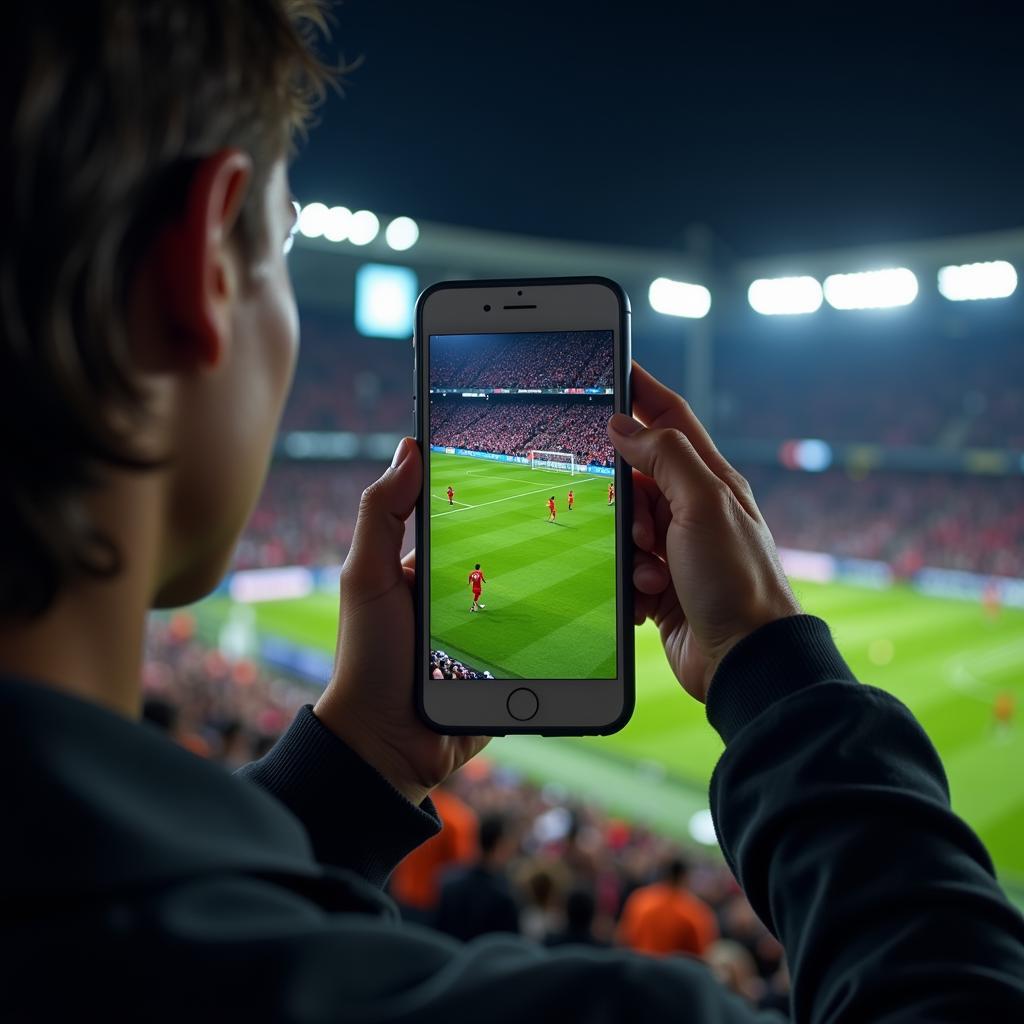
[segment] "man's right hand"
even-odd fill
[[[638,550],[633,571],[638,625],[648,617],[657,623],[669,662],[686,691],[703,703],[718,665],[734,645],[764,624],[802,612],[781,566],[773,538],[758,509],[747,481],[725,460],[685,400],[634,363],[633,372],[634,411],[640,422],[618,413],[609,423],[609,436],[625,460],[634,467],[634,511],[633,538]]]

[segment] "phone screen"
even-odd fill
[[[430,550],[427,604],[429,643],[427,676],[436,679],[615,679],[617,670],[616,569],[616,486],[614,451],[605,430],[615,402],[614,339],[612,330],[430,335],[428,338],[429,446],[425,484],[427,542]]]

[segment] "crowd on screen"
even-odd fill
[[[463,662],[452,658],[444,650],[430,650],[430,670],[432,678],[439,679],[461,679],[465,680],[484,679],[494,679],[493,675],[488,670],[480,671],[468,666]]]
[[[856,479],[841,471],[813,474],[753,468],[748,474],[760,507],[779,546],[826,552],[836,555],[885,561],[901,575],[909,576],[924,566],[1006,576],[1024,577],[1024,479],[918,474],[878,473]]]
[[[758,920],[732,876],[717,857],[687,854],[670,838],[579,801],[554,786],[539,787],[481,757],[464,768],[434,798],[446,828],[398,866],[391,889],[405,916],[466,939],[494,932],[517,932],[543,944],[581,943],[597,946],[621,944],[652,955],[684,954],[703,958],[725,985],[754,1004],[787,1006],[788,980],[780,946]],[[276,676],[247,659],[231,660],[200,641],[190,613],[151,619],[144,670],[144,718],[190,751],[234,769],[266,752],[301,705],[315,701],[315,690]]]
[[[563,388],[611,387],[613,383],[613,349],[606,332],[550,332],[543,335],[506,335],[474,337],[471,344],[459,340],[435,342],[431,350],[430,387]]]
[[[610,400],[582,400],[530,401],[518,399],[433,399],[430,412],[430,438],[433,445],[525,457],[531,449],[573,454],[580,465],[612,466],[615,452],[607,436],[607,423],[611,413]]]

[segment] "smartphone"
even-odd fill
[[[630,307],[625,291],[609,278],[576,278],[458,281],[435,284],[419,295],[415,321],[416,427],[424,458],[423,492],[416,511],[417,607],[416,701],[420,717],[435,731],[452,734],[608,735],[627,724],[634,704],[631,512],[631,472],[611,446],[605,426],[612,413],[630,411]]]

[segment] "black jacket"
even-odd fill
[[[619,950],[546,949],[518,937],[488,937],[465,944],[401,921],[381,888],[397,860],[440,827],[431,804],[414,807],[304,710],[270,754],[235,777],[177,747],[150,728],[33,682],[6,680],[0,684],[0,758],[6,783],[0,847],[0,1020],[481,1021],[653,1021],[748,1022],[762,1018],[719,987],[697,961],[647,958]],[[756,909],[786,946],[794,981],[794,1016],[799,1022],[1024,1021],[1024,920],[1001,894],[983,845],[951,811],[941,763],[923,731],[898,700],[855,682],[820,620],[802,616],[765,627],[732,650],[713,681],[707,714],[728,745],[712,780],[712,807],[722,847]]]
[[[519,908],[506,878],[478,864],[450,871],[442,881],[439,902],[433,926],[457,939],[468,940],[493,932],[519,933]]]

